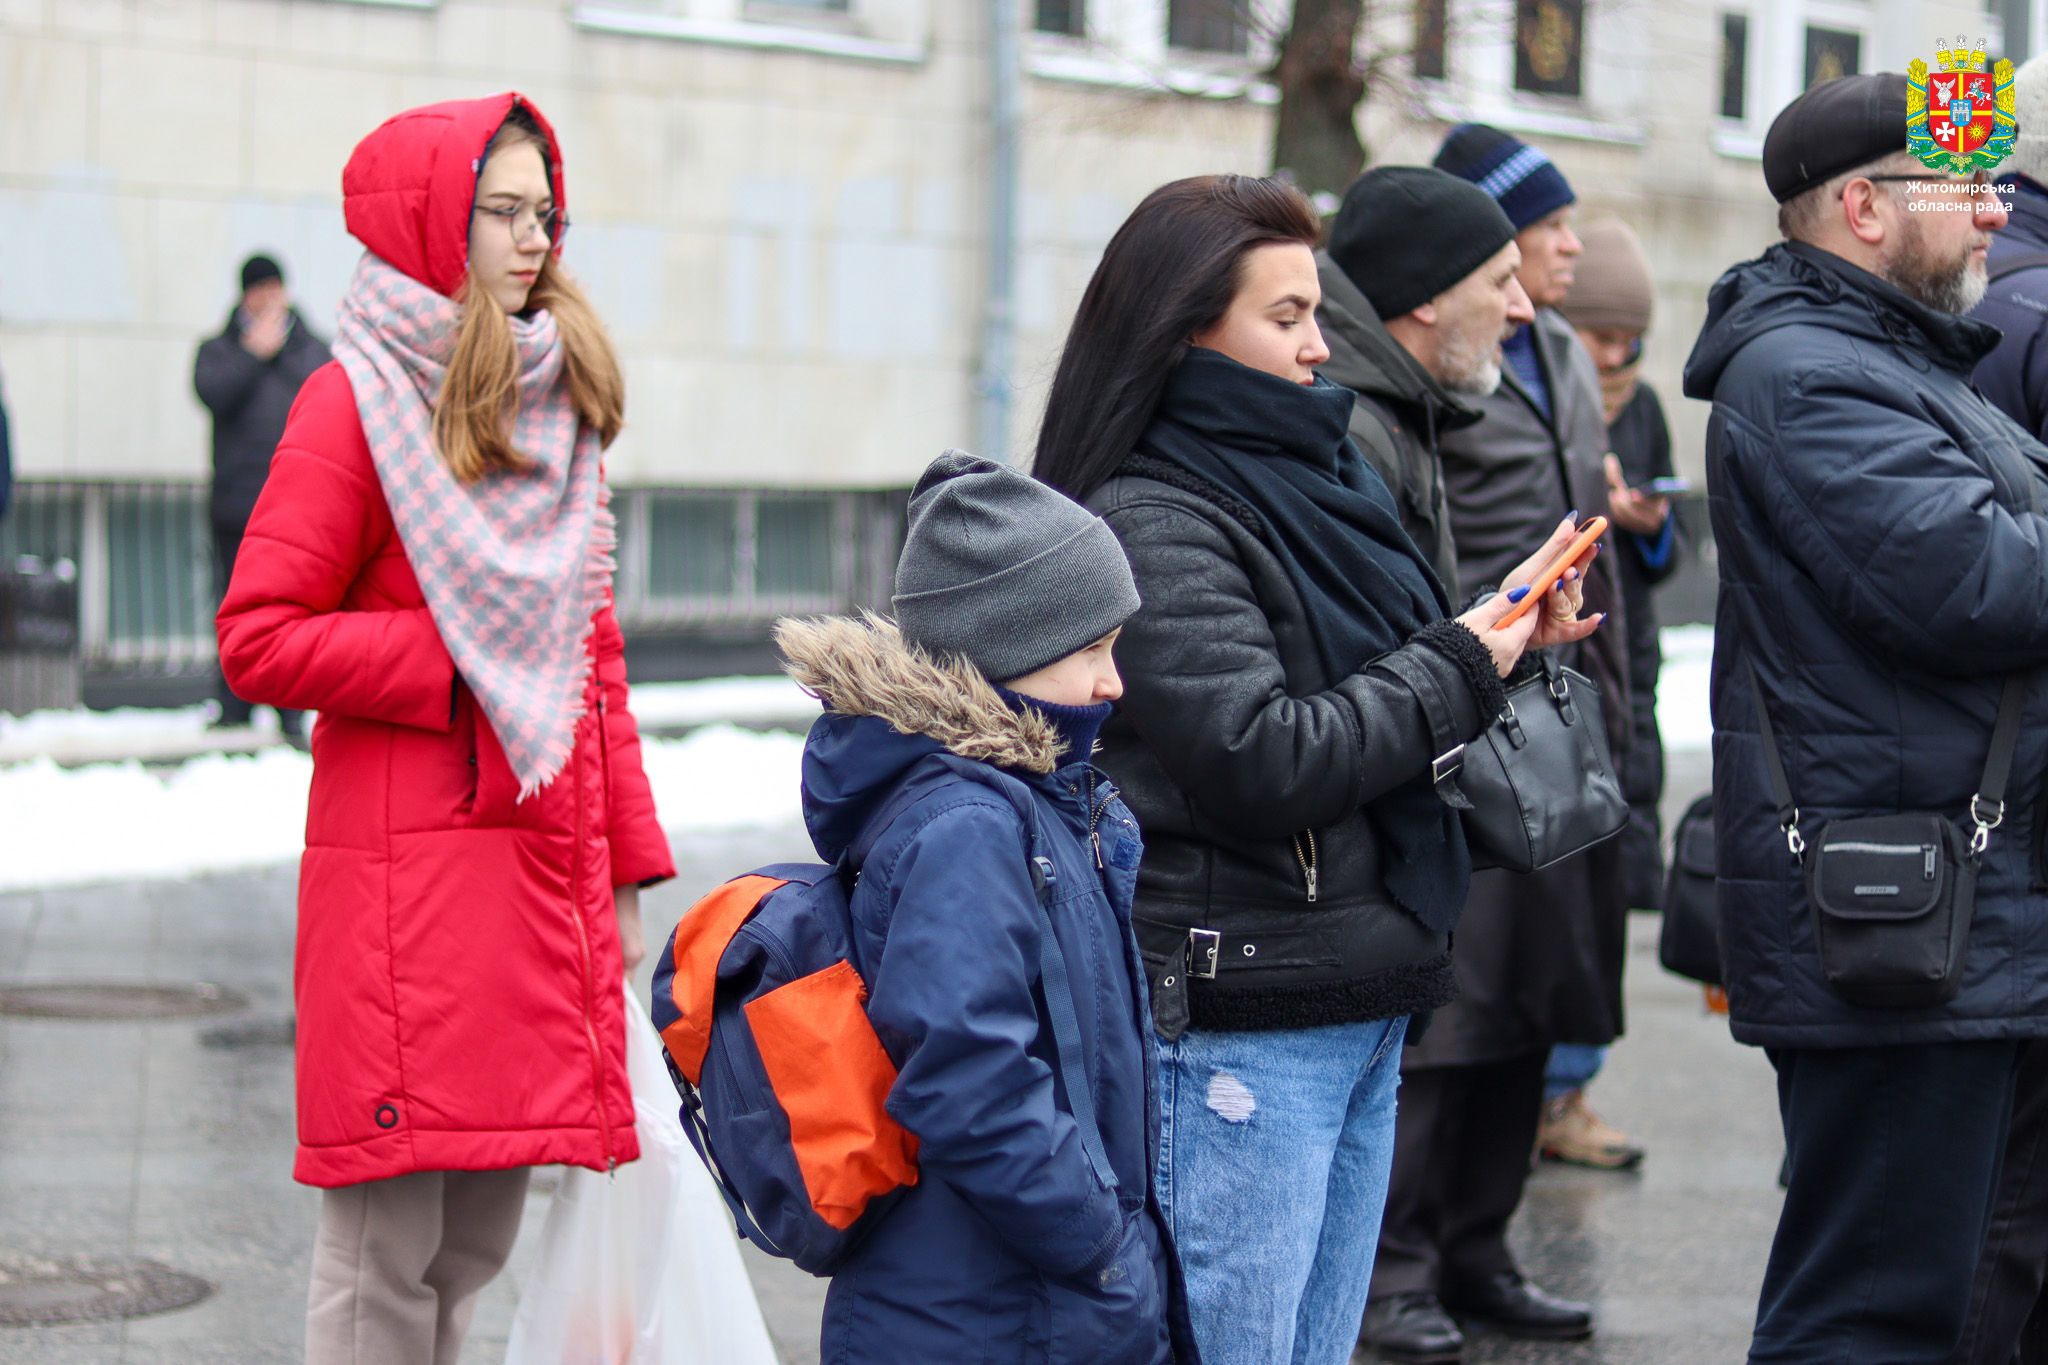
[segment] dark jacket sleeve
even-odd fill
[[[1029,1050],[1038,1037],[1040,1017],[1033,990],[1046,920],[1025,867],[1023,833],[1014,811],[967,798],[928,814],[878,869],[872,858],[864,875],[886,879],[890,917],[881,962],[872,970],[871,1020],[883,1038],[899,1040],[903,1055],[886,1109],[918,1138],[921,1172],[954,1188],[1019,1255],[1046,1272],[1068,1276],[1099,1268],[1118,1247],[1123,1221],[1115,1195],[1096,1182],[1072,1118],[1056,1106],[1053,1070]]]
[[[1915,393],[1872,383],[1863,365],[1847,361],[1815,367],[1780,366],[1774,432],[1761,432],[1732,405],[1716,404],[1728,449],[1727,471],[1771,525],[1774,541],[1796,569],[1809,576],[1832,613],[1894,668],[1949,674],[2003,672],[2048,662],[2048,518],[2006,509],[1985,469],[1922,410]],[[2024,456],[2013,455],[2011,476],[2031,475]]]
[[[217,422],[230,421],[253,391],[264,372],[266,363],[242,347],[232,327],[226,332],[201,344],[195,361],[194,386],[198,396]]]
[[[1291,696],[1272,628],[1228,536],[1216,523],[1179,506],[1140,501],[1113,508],[1106,516],[1130,557],[1143,606],[1125,625],[1115,651],[1126,689],[1119,707],[1173,779],[1209,819],[1248,839],[1279,839],[1299,830],[1334,824],[1357,806],[1425,771],[1434,755],[1479,733],[1484,713],[1476,688],[1487,685],[1446,649],[1418,638],[1323,692]]]

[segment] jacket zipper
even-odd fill
[[[580,904],[581,864],[585,832],[582,747],[579,743],[572,759],[576,779],[572,788],[575,807],[575,844],[572,854],[571,913],[576,929],[584,986],[583,1022],[591,1057],[595,1101],[600,1123],[601,1141],[607,1171],[615,1170],[618,1164],[614,1152],[608,1112],[605,1102],[603,1056],[594,1021],[594,987],[592,959],[583,909]]]
[[[1293,848],[1305,878],[1307,902],[1317,902],[1319,881],[1317,855],[1313,831],[1309,829],[1292,836]],[[1303,854],[1303,841],[1305,837],[1307,852]]]
[[[1102,854],[1098,824],[1110,801],[1115,797],[1115,788],[1105,786],[1100,802],[1096,802],[1096,781],[1092,770],[1089,776],[1089,835],[1096,867],[1099,872],[1105,870],[1105,863]]]

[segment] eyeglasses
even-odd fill
[[[525,242],[538,226],[551,246],[560,247],[571,224],[566,212],[558,207],[542,212],[537,206],[523,201],[508,207],[475,206],[475,212],[490,215],[504,221],[515,246]]]

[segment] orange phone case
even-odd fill
[[[1609,521],[1603,516],[1593,516],[1582,528],[1564,550],[1531,583],[1529,593],[1492,628],[1498,630],[1507,627],[1536,606],[1561,577],[1606,531]]]

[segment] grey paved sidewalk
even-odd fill
[[[318,1195],[293,1184],[291,1052],[263,1035],[288,1015],[295,874],[283,869],[185,882],[0,895],[0,984],[32,979],[210,981],[250,996],[250,1041],[223,1047],[203,1041],[218,1021],[135,1024],[0,1019],[0,1250],[150,1257],[216,1282],[220,1291],[194,1309],[126,1322],[46,1328],[0,1328],[0,1365],[120,1365],[291,1361],[299,1358],[307,1255]],[[1710,1365],[1740,1360],[1778,1201],[1774,1178],[1780,1154],[1769,1069],[1760,1054],[1729,1042],[1723,1021],[1705,1015],[1696,989],[1656,969],[1653,919],[1637,917],[1630,968],[1630,1032],[1592,1092],[1599,1110],[1646,1141],[1652,1153],[1641,1172],[1618,1175],[1547,1167],[1537,1175],[1512,1235],[1529,1271],[1547,1287],[1597,1300],[1603,1329],[1591,1344],[1538,1345],[1487,1338],[1474,1343],[1471,1361]],[[736,869],[806,853],[798,829],[684,840],[680,883],[649,897],[648,918],[664,931],[697,892]],[[748,1251],[759,1294],[785,1361],[813,1363],[823,1283]],[[497,1365],[553,1181],[541,1172],[512,1267],[486,1294],[463,1365]],[[1699,786],[1698,764],[1674,764],[1672,803]]]

